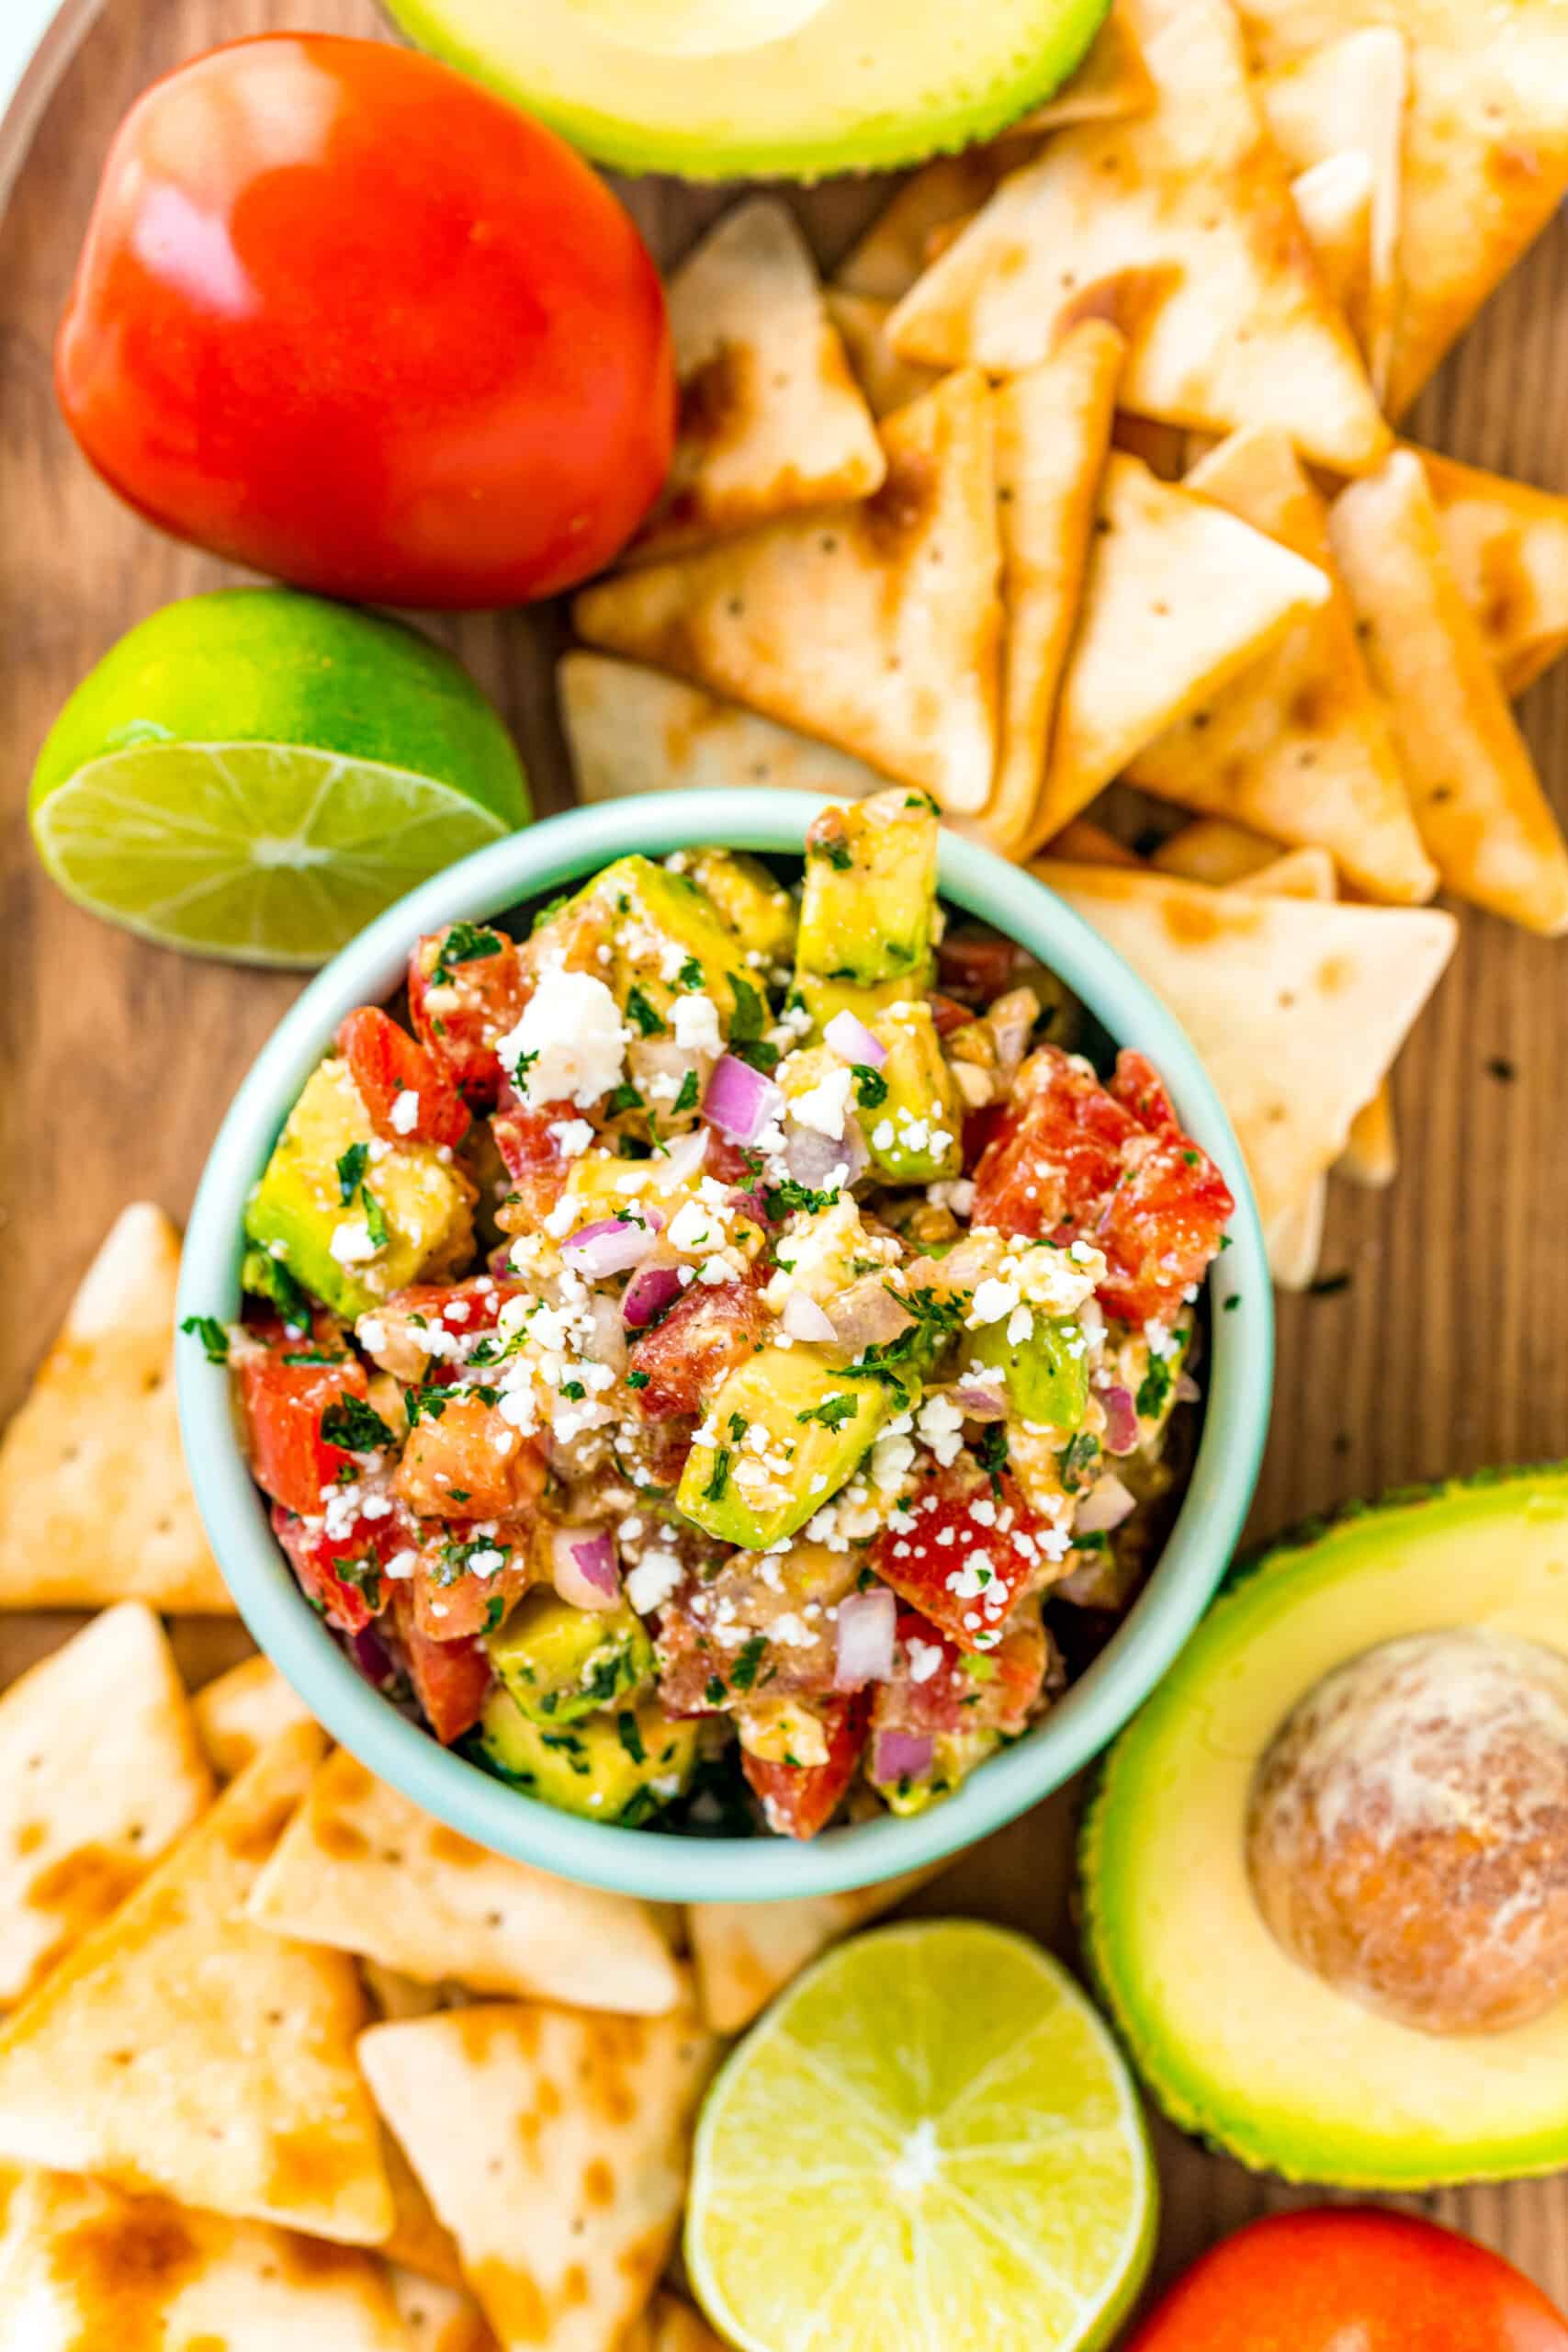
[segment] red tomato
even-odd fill
[[[523,1437],[501,1414],[499,1408],[472,1394],[458,1394],[434,1411],[427,1406],[409,1433],[393,1483],[399,1498],[421,1517],[464,1520],[510,1518],[525,1512],[542,1491],[545,1475],[543,1459],[533,1442]]]
[[[355,1471],[352,1453],[322,1438],[321,1416],[345,1402],[368,1400],[367,1378],[363,1366],[352,1354],[329,1363],[289,1363],[287,1358],[315,1352],[315,1341],[304,1337],[293,1343],[284,1338],[270,1345],[262,1340],[236,1350],[231,1361],[253,1476],[266,1493],[291,1512],[320,1514],[323,1492],[338,1481],[340,1473]]]
[[[472,1728],[482,1711],[494,1679],[493,1668],[480,1642],[470,1640],[444,1642],[432,1639],[419,1628],[412,1594],[408,1585],[400,1582],[393,1589],[393,1614],[417,1699],[436,1739],[446,1746]]]
[[[1106,1313],[1131,1323],[1153,1315],[1167,1319],[1177,1311],[1188,1288],[1200,1281],[1218,1249],[1223,1229],[1235,1210],[1235,1201],[1218,1170],[1181,1130],[1161,1080],[1142,1056],[1122,1054],[1111,1091],[1131,1108],[1155,1142],[1131,1158],[1127,1173],[1104,1211],[1097,1238],[1108,1259],[1109,1272],[1097,1294]]]
[[[288,1556],[302,1589],[331,1624],[348,1634],[358,1633],[387,1607],[390,1590],[382,1574],[386,1560],[409,1541],[408,1519],[400,1512],[372,1522],[360,1515],[346,1537],[329,1539],[319,1521],[309,1522],[275,1503],[271,1516],[274,1532]]]
[[[746,1779],[761,1802],[768,1826],[773,1833],[805,1840],[817,1835],[832,1817],[848,1789],[865,1742],[869,1719],[869,1695],[861,1692],[852,1697],[826,1702],[818,1711],[824,1715],[829,1753],[826,1762],[812,1767],[765,1761],[742,1749],[741,1761]]]
[[[454,1148],[462,1142],[472,1121],[452,1083],[424,1047],[378,1008],[363,1007],[347,1015],[338,1029],[336,1041],[378,1137],[389,1143],[412,1142]],[[407,1125],[400,1125],[395,1113],[411,1094],[415,1107]]]
[[[581,1116],[571,1101],[563,1099],[534,1107],[514,1100],[494,1114],[491,1123],[492,1135],[518,1200],[533,1227],[540,1225],[559,1202],[570,1168],[556,1128]]]
[[[412,1580],[418,1628],[433,1641],[450,1642],[480,1634],[497,1626],[529,1583],[529,1541],[525,1525],[485,1522],[495,1529],[493,1534],[480,1535],[472,1521],[453,1521],[430,1529],[416,1544],[417,1561]],[[496,1551],[503,1555],[502,1566],[491,1566],[487,1557],[483,1573],[467,1567],[467,1559],[477,1551],[484,1555]]]
[[[1018,1594],[1037,1576],[1045,1557],[1039,1542],[1044,1530],[1009,1473],[1002,1473],[998,1495],[985,1474],[957,1463],[927,1477],[897,1516],[898,1524],[881,1528],[871,1544],[868,1562],[879,1577],[966,1653],[995,1648],[997,1631],[1010,1614]]]
[[[1277,2214],[1253,2223],[1201,2258],[1134,2335],[1126,2352],[1568,2352],[1568,2321],[1530,2281],[1498,2256],[1435,2223],[1393,2211],[1348,2207]]]
[[[767,1318],[752,1283],[738,1282],[714,1286],[693,1284],[655,1328],[640,1336],[629,1351],[628,1372],[646,1375],[646,1384],[636,1391],[640,1412],[650,1421],[696,1414],[725,1375],[757,1351]]]
[[[1023,1729],[1043,1684],[1052,1656],[1051,1645],[1041,1623],[1024,1623],[1011,1631],[987,1657],[980,1679],[966,1666],[964,1654],[930,1621],[910,1609],[897,1617],[894,1677],[874,1692],[873,1729],[942,1736],[962,1728],[1014,1732]],[[933,1667],[929,1654],[933,1647],[941,1653]],[[918,1658],[921,1671],[917,1680],[911,1668]]]
[[[411,1019],[419,1036],[476,1112],[493,1108],[502,1092],[505,1078],[495,1046],[518,1022],[533,989],[521,966],[517,945],[508,935],[484,926],[451,926],[419,939],[411,954],[408,982]]]
[[[112,487],[156,524],[220,555],[336,597],[417,606],[490,607],[550,594],[600,570],[629,537],[660,489],[672,448],[676,388],[660,281],[628,215],[597,176],[555,135],[436,61],[389,44],[310,34],[282,34],[231,43],[177,69],[144,94],[122,124],[107,163],[56,350],[56,381],[64,413],[86,455]]]

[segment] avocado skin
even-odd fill
[[[1109,1953],[1115,1932],[1099,1900],[1104,1826],[1114,1799],[1112,1781],[1119,1758],[1135,1735],[1140,1718],[1136,1714],[1093,1767],[1079,1816],[1074,1911],[1085,1967],[1100,2006],[1145,2088],[1169,2122],[1208,2151],[1290,2183],[1325,2182],[1323,2172],[1292,2168],[1273,2144],[1252,2143],[1234,2128],[1223,2134],[1212,2129],[1197,2103],[1168,2086],[1158,2048],[1126,2013]],[[1346,1524],[1382,1514],[1439,1505],[1468,1494],[1517,1485],[1523,1499],[1543,1481],[1568,1483],[1568,1458],[1521,1464],[1486,1465],[1452,1479],[1400,1484],[1372,1501],[1352,1498],[1325,1512],[1307,1515],[1279,1535],[1245,1548],[1226,1573],[1197,1629],[1266,1572],[1288,1575],[1291,1566]],[[1348,2168],[1327,2184],[1339,2188],[1402,2192],[1544,2176],[1561,2169],[1568,2155],[1568,2133],[1563,2147],[1523,2165],[1515,2159],[1495,2169],[1467,2156],[1462,2171],[1436,2167],[1425,2184],[1404,2177],[1392,2184],[1376,2174]]]

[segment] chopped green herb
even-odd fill
[[[558,1394],[570,1401],[581,1401],[587,1393],[581,1381],[570,1380],[559,1383]]]
[[[649,1385],[650,1375],[647,1371],[633,1369],[626,1374],[626,1385],[634,1390],[646,1388]]]
[[[722,1707],[728,1699],[728,1693],[725,1682],[716,1675],[709,1678],[705,1691],[705,1702],[711,1707]]]
[[[492,1597],[487,1605],[485,1616],[481,1628],[481,1634],[487,1636],[495,1632],[502,1622],[506,1613],[506,1597],[499,1593]]]
[[[297,1329],[308,1326],[311,1310],[308,1295],[283,1261],[267,1250],[248,1251],[242,1270],[243,1285],[252,1295],[270,1300],[286,1324]]]
[[[697,1075],[695,1069],[688,1069],[682,1078],[679,1091],[671,1107],[673,1115],[678,1115],[697,1106],[700,1091]]]
[[[755,1684],[759,1668],[768,1646],[767,1636],[758,1632],[748,1638],[738,1653],[730,1671],[729,1681],[732,1689],[743,1692],[750,1691]]]
[[[728,1487],[731,1458],[728,1449],[720,1448],[716,1451],[709,1483],[704,1490],[705,1499],[716,1502],[721,1500]]]
[[[611,1116],[643,1108],[643,1098],[636,1086],[629,1081],[624,1080],[615,1088],[610,1095],[608,1107]]]
[[[338,1402],[325,1408],[320,1418],[320,1431],[322,1441],[351,1453],[367,1453],[381,1449],[392,1443],[392,1430],[367,1402],[343,1391]]]
[[[490,928],[458,921],[452,924],[442,941],[435,962],[428,977],[428,985],[435,987],[450,982],[456,965],[496,956],[502,952],[507,943],[502,935]]]
[[[767,1024],[767,1011],[765,1001],[756,988],[738,971],[728,975],[734,1003],[728,1040],[732,1047],[760,1040]]]
[[[847,843],[835,840],[812,844],[813,854],[826,859],[835,871],[843,872],[851,869],[853,864],[852,852]]]
[[[333,1560],[333,1571],[339,1582],[361,1593],[370,1612],[377,1613],[380,1605],[380,1563],[373,1553],[362,1558]]]
[[[695,956],[688,955],[679,970],[677,977],[678,985],[688,990],[701,989],[705,986],[705,977],[703,967]]]
[[[634,984],[626,997],[626,1012],[645,1038],[665,1034],[667,1024],[640,985]]]
[[[831,1432],[858,1415],[860,1399],[852,1394],[842,1393],[827,1398],[816,1406],[797,1412],[796,1419],[800,1424],[817,1422]]]
[[[617,1713],[616,1722],[617,1735],[624,1749],[634,1763],[640,1766],[647,1761],[647,1753],[636,1715],[628,1710]]]
[[[1223,1312],[1232,1312],[1238,1308],[1241,1303],[1241,1294],[1234,1293],[1224,1301]]]
[[[1090,1431],[1081,1430],[1076,1433],[1059,1457],[1060,1475],[1064,1490],[1070,1494],[1077,1492],[1090,1478],[1100,1457],[1100,1442]]]
[[[347,1148],[335,1162],[342,1204],[348,1205],[363,1179],[369,1157],[368,1146],[363,1142],[355,1142]]]
[[[764,1193],[764,1207],[771,1221],[777,1222],[789,1213],[798,1211],[814,1214],[830,1207],[841,1197],[837,1191],[815,1191],[802,1185],[793,1179],[786,1179],[782,1183],[768,1188]]]
[[[729,1417],[728,1423],[729,1435],[733,1443],[739,1445],[745,1438],[749,1425],[744,1415],[734,1411]]]
[[[208,1363],[217,1365],[226,1364],[229,1355],[229,1339],[226,1328],[215,1317],[193,1315],[184,1319],[180,1327],[182,1332],[199,1337]]]
[[[1138,1389],[1135,1399],[1136,1410],[1141,1418],[1157,1419],[1165,1409],[1173,1384],[1171,1360],[1151,1354],[1147,1369]]]
[[[390,1232],[385,1214],[379,1202],[367,1185],[360,1188],[360,1198],[365,1213],[365,1223],[369,1238],[378,1250],[385,1248],[389,1241]]]
[[[1001,1487],[1001,1474],[1009,1460],[1009,1442],[1005,1422],[998,1421],[984,1425],[976,1450],[981,1467],[987,1472],[994,1497],[999,1494]]]
[[[343,1351],[332,1351],[316,1349],[286,1351],[282,1360],[287,1366],[297,1367],[326,1365],[344,1363],[347,1359]]]
[[[409,1426],[412,1430],[423,1418],[434,1420],[440,1420],[451,1399],[449,1389],[438,1385],[416,1385],[404,1390],[404,1402]]]
[[[887,1081],[879,1070],[863,1063],[852,1065],[857,1100],[861,1107],[867,1110],[878,1107],[886,1101],[888,1091]]]
[[[557,917],[570,902],[572,893],[561,892],[545,903],[533,919],[530,927],[530,937],[536,935]]]
[[[738,1057],[765,1075],[770,1075],[776,1069],[781,1057],[779,1047],[767,1038],[756,1038],[732,1043],[732,1049]]]

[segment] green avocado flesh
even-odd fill
[[[389,11],[411,38],[536,114],[597,159],[632,171],[662,170],[705,180],[751,173],[806,177],[852,168],[897,166],[987,137],[1049,96],[1079,62],[1107,13],[1108,0],[998,0],[964,11],[947,0],[829,0],[793,34],[708,55],[642,50],[601,30],[603,13],[568,0],[389,0]],[[651,20],[660,0],[647,0]]]
[[[1524,2026],[1489,2034],[1432,2036],[1393,2022],[1331,1988],[1277,1945],[1254,1903],[1243,1857],[1246,1811],[1254,1765],[1285,1715],[1329,1670],[1396,1636],[1471,1625],[1513,1634],[1568,1654],[1568,1466],[1494,1475],[1359,1511],[1239,1569],[1153,1698],[1111,1751],[1085,1826],[1081,1858],[1086,1949],[1107,2003],[1145,2078],[1171,2118],[1250,2165],[1295,2179],[1390,2191],[1543,2173],[1568,2164],[1568,1999]]]

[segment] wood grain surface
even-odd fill
[[[146,1195],[183,1216],[222,1106],[294,991],[293,981],[196,962],[142,944],[71,908],[35,867],[23,815],[30,762],[63,695],[124,628],[164,602],[234,576],[141,526],[94,478],[67,438],[51,395],[50,345],[100,162],[120,111],[153,75],[217,40],[288,25],[370,34],[386,30],[369,0],[109,0],[44,118],[0,234],[0,1417],[15,1404],[96,1242],[124,1201]],[[1333,1295],[1283,1302],[1274,1431],[1254,1521],[1256,1532],[1400,1482],[1568,1453],[1568,1234],[1562,1164],[1568,1148],[1568,952],[1467,912],[1459,956],[1395,1077],[1403,1174],[1382,1195],[1336,1186],[1322,1269],[1349,1277]],[[1568,487],[1568,227],[1562,220],[1504,288],[1421,404],[1415,431],[1438,448],[1551,487]],[[987,1911],[1071,1949],[1067,1901],[1071,1791],[958,1863],[921,1906]],[[516,613],[433,623],[499,702],[521,741],[542,810],[570,799],[548,684],[554,618]],[[1158,2128],[1166,2199],[1160,2276],[1255,2213],[1296,2199]],[[1568,2305],[1568,2181],[1437,2195],[1427,2208],[1506,2251]],[[674,257],[723,198],[651,181],[627,187],[628,199],[663,261]],[[1568,663],[1531,690],[1522,717],[1559,806],[1568,810]],[[810,232],[830,261],[883,198],[885,183],[844,181],[799,198]],[[0,1682],[58,1636],[59,1623],[0,1621]],[[236,1653],[237,1632],[181,1628],[189,1669],[199,1676]]]

